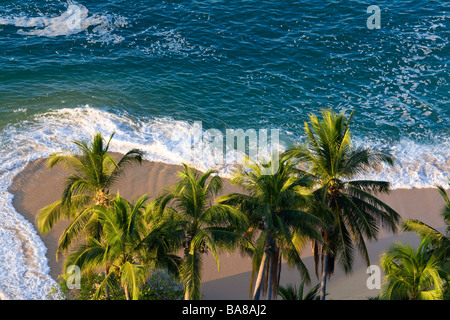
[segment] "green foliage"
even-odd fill
[[[182,285],[176,281],[169,275],[165,272],[156,272],[149,278],[141,289],[140,300],[180,300],[184,298],[184,293]]]
[[[442,196],[445,203],[441,213],[445,224],[446,224],[446,234],[442,234],[437,230],[426,224],[416,219],[408,219],[404,221],[403,226],[403,231],[413,231],[417,233],[420,238],[425,239],[433,246],[429,249],[432,250],[437,259],[443,263],[449,260],[450,256],[450,201],[444,189],[438,186],[438,191]]]
[[[86,245],[80,245],[77,250],[66,257],[65,264],[65,270],[68,266],[75,265],[80,267],[81,271],[87,273],[100,269],[106,270],[106,276],[97,288],[94,298],[99,298],[104,291],[116,287],[118,282],[125,293],[126,299],[139,300],[140,288],[156,268],[166,268],[170,270],[178,270],[179,258],[171,253],[170,237],[173,223],[168,220],[150,224],[146,223],[144,212],[145,203],[148,198],[143,196],[133,205],[118,195],[110,207],[106,209],[100,206],[94,208],[93,213],[101,224],[102,228],[101,232],[102,236],[100,240],[90,237]]]
[[[253,285],[254,276],[259,269],[266,268],[258,276],[254,297],[257,300],[261,290],[264,295],[269,289],[269,298],[277,294],[282,258],[286,259],[290,267],[296,267],[305,281],[309,281],[309,274],[300,257],[300,252],[308,239],[321,239],[321,235],[317,230],[317,226],[322,224],[321,220],[304,210],[309,202],[311,181],[308,175],[298,170],[288,158],[283,157],[278,160],[278,171],[270,175],[265,174],[263,168],[271,164],[264,165],[257,163],[250,163],[246,168],[238,169],[234,172],[231,182],[240,187],[247,193],[233,193],[220,197],[219,202],[233,206],[245,213],[250,224],[246,234],[247,239],[255,244],[255,250],[247,252],[252,256],[253,275],[250,289]]]
[[[50,156],[46,164],[51,168],[58,164],[62,165],[71,172],[66,179],[66,183],[60,200],[51,204],[40,211],[37,218],[37,228],[44,234],[48,233],[58,221],[68,219],[72,221],[61,236],[58,245],[57,256],[69,248],[73,240],[85,233],[88,237],[92,236],[98,240],[100,238],[98,221],[92,218],[91,214],[95,206],[107,207],[111,197],[108,190],[121,176],[128,165],[136,162],[141,163],[142,159],[142,151],[135,149],[128,151],[117,163],[108,152],[110,144],[114,134],[112,134],[106,144],[101,134],[97,133],[93,138],[93,143],[82,141],[74,141],[77,153],[55,153]]]
[[[180,180],[170,188],[163,191],[159,197],[155,200],[149,212],[157,219],[171,221],[175,224],[173,229],[178,235],[177,240],[173,241],[177,245],[177,249],[184,249],[184,256],[179,271],[185,290],[185,299],[194,300],[201,299],[202,256],[205,253],[211,253],[214,257],[220,271],[220,262],[218,256],[219,249],[232,250],[242,242],[241,232],[246,229],[248,223],[245,216],[239,211],[230,206],[222,204],[212,204],[214,198],[222,188],[223,181],[212,169],[202,174],[183,164],[183,169],[179,174]]]
[[[443,234],[437,230],[417,219],[408,219],[403,222],[403,231],[414,231],[423,241],[428,243],[427,250],[427,254],[433,257],[440,268],[439,270],[439,274],[444,283],[443,285],[444,289],[444,299],[450,299],[450,201],[444,189],[438,186],[438,191],[442,196],[445,203],[441,213],[445,224],[447,225],[445,234]]]
[[[394,210],[377,198],[377,194],[390,192],[389,182],[366,180],[353,180],[356,176],[384,163],[392,165],[394,160],[386,153],[352,145],[350,129],[351,116],[323,110],[321,119],[312,114],[305,124],[305,142],[288,149],[278,160],[278,171],[268,175],[266,170],[272,163],[264,164],[248,162],[246,168],[237,168],[231,181],[242,189],[243,193],[231,193],[216,199],[223,186],[223,181],[213,169],[201,174],[184,164],[177,183],[165,190],[151,203],[145,195],[133,205],[118,195],[111,195],[109,190],[121,176],[128,165],[142,162],[142,152],[133,148],[117,163],[108,152],[112,136],[106,142],[100,134],[95,135],[92,142],[74,141],[77,153],[60,153],[52,155],[48,161],[49,168],[61,163],[70,171],[61,199],[40,210],[37,221],[38,229],[47,234],[57,222],[64,219],[72,220],[59,240],[57,254],[67,252],[73,241],[83,235],[86,240],[66,257],[65,266],[78,265],[82,272],[80,290],[69,290],[63,277],[48,295],[52,299],[113,299],[170,300],[203,298],[201,287],[204,254],[212,254],[220,271],[219,252],[238,250],[252,256],[252,287],[257,273],[254,298],[268,291],[269,298],[279,296],[286,300],[310,300],[318,298],[319,284],[304,295],[304,284],[310,281],[309,272],[299,256],[307,241],[312,241],[316,275],[321,260],[324,280],[333,273],[335,261],[339,262],[344,270],[350,274],[356,250],[370,264],[365,240],[376,240],[380,225],[396,231],[400,217]],[[394,245],[381,260],[387,276],[382,298],[407,299],[432,299],[449,297],[449,226],[445,235],[417,220],[407,220],[404,224],[404,231],[415,231],[424,239],[417,252],[408,246]],[[298,289],[292,286],[279,287],[282,260],[299,270],[303,281]],[[442,212],[445,223],[450,224],[450,200],[442,187],[438,189],[447,203]],[[175,253],[181,250],[185,253],[181,259]]]
[[[337,114],[332,111],[322,111],[320,120],[316,115],[311,115],[309,123],[305,122],[305,143],[297,145],[286,151],[286,155],[296,160],[312,178],[315,183],[315,189],[313,193],[315,202],[309,206],[310,211],[322,219],[326,226],[320,229],[324,239],[324,244],[313,240],[313,250],[317,277],[319,261],[322,260],[322,269],[328,278],[333,272],[336,259],[346,273],[351,273],[354,257],[354,252],[358,251],[369,266],[370,262],[365,240],[376,240],[380,224],[395,231],[400,217],[395,211],[376,197],[376,193],[388,193],[390,183],[382,181],[362,180],[351,180],[356,176],[365,172],[370,168],[375,168],[384,163],[393,165],[393,159],[386,153],[362,147],[354,147],[351,140],[350,123],[353,113],[347,119],[345,113]]]
[[[391,246],[387,252],[382,255],[381,262],[382,267],[386,275],[386,280],[382,289],[381,298],[391,300],[442,300],[444,292],[443,286],[444,282],[440,275],[442,270],[439,265],[439,263],[433,255],[429,251],[430,242],[423,239],[418,249],[414,250],[410,245],[406,244],[397,243]]]
[[[105,279],[105,273],[93,273],[88,276],[86,275],[82,275],[80,281],[80,289],[69,289],[67,286],[66,280],[59,276],[59,281],[51,290],[48,295],[48,299],[69,300],[94,300],[95,297],[98,300],[106,300],[106,296],[104,293],[96,297],[96,293],[97,289]],[[165,272],[155,272],[140,288],[139,300],[179,300],[183,298],[183,287]],[[126,296],[124,291],[117,282],[112,281],[113,284],[110,289],[110,300],[125,300]]]
[[[104,274],[93,273],[89,275],[82,275],[80,279],[80,289],[69,289],[67,285],[67,280],[64,276],[59,276],[57,284],[53,287],[47,297],[51,299],[74,300],[93,300],[96,290],[96,289],[105,278]],[[113,300],[123,300],[123,292],[118,294],[113,295]],[[104,300],[106,297],[102,296],[97,300]]]
[[[319,300],[320,296],[319,295],[320,284],[318,284],[312,288],[307,292],[304,295],[304,282],[302,282],[297,291],[297,287],[292,285],[293,284],[289,284],[286,286],[280,286],[278,294],[282,299],[283,300]]]

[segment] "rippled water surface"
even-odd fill
[[[7,189],[13,176],[30,160],[70,146],[70,141],[88,137],[98,130],[108,135],[115,130],[114,149],[119,151],[135,147],[144,149],[148,159],[172,163],[183,162],[183,151],[190,147],[188,136],[194,121],[202,121],[203,129],[279,129],[285,145],[300,139],[307,115],[326,107],[337,111],[354,110],[353,129],[355,142],[389,149],[397,160],[395,167],[371,174],[371,178],[391,180],[394,188],[428,187],[445,183],[449,178],[450,159],[449,52],[449,3],[444,1],[376,1],[381,10],[381,29],[367,29],[366,1],[143,1],[92,1],[3,0],[0,4],[0,193],[0,239],[0,252],[9,259],[0,260],[0,298],[41,298],[52,281],[48,279],[46,262],[40,258],[45,249],[31,226],[15,212]],[[27,238],[34,246],[33,271],[21,252],[21,240]],[[21,225],[22,235],[16,236],[10,222]],[[197,165],[206,168],[211,164],[209,159],[199,159]]]

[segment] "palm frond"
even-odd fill
[[[433,255],[428,254],[429,241],[424,239],[417,250],[413,249],[409,244],[396,243],[390,247],[386,253],[384,253],[381,259],[381,265],[386,274],[386,281],[383,286],[381,296],[386,299],[443,299],[443,281],[439,274],[440,270],[438,262]]]
[[[354,248],[351,236],[342,217],[339,216],[336,220],[337,223],[336,227],[337,237],[336,235],[337,243],[337,249],[338,247],[337,254],[342,258],[339,261],[341,266],[346,273],[350,273],[352,271],[353,259]],[[333,268],[329,271],[332,273]]]
[[[90,238],[88,244],[84,245],[80,245],[77,250],[70,254],[65,257],[64,266],[64,272],[69,266],[74,265],[79,267],[83,272],[90,270],[98,268],[104,264],[106,250],[98,241],[93,238]]]
[[[418,234],[422,239],[426,239],[430,241],[433,245],[438,246],[444,240],[445,236],[435,229],[426,224],[419,220],[415,219],[408,219],[403,222],[402,227],[402,231],[407,232],[412,231]]]
[[[87,195],[79,195],[72,197],[72,204],[71,209],[62,204],[62,200],[59,200],[47,206],[40,210],[36,218],[37,226],[40,232],[47,234],[57,222],[61,221],[65,219],[69,219],[74,217],[76,212],[87,205],[91,202],[91,197]]]
[[[49,156],[46,162],[47,166],[50,168],[52,168],[57,165],[62,164],[65,169],[69,170],[73,170],[76,172],[83,172],[85,168],[84,169],[84,164],[80,161],[78,157],[73,155],[73,154],[54,153]]]
[[[382,226],[390,228],[391,231],[395,233],[397,231],[397,227],[400,220],[400,215],[393,209],[388,205],[373,195],[366,191],[347,183],[346,191],[347,195],[351,196],[353,202],[357,203],[370,213],[374,215],[380,221]]]
[[[108,172],[108,178],[105,185],[110,186],[114,184],[124,175],[126,168],[136,163],[142,164],[144,154],[142,150],[136,149],[132,149],[122,156],[120,160],[116,163],[110,156],[106,156],[105,159],[112,163],[111,169]]]
[[[437,186],[439,192],[443,198],[446,203],[442,210],[442,215],[448,227],[447,226],[447,231],[450,235],[450,200],[444,188],[440,186]]]
[[[71,245],[73,240],[80,236],[82,231],[86,230],[86,226],[92,218],[91,214],[95,207],[87,207],[80,212],[71,222],[68,227],[64,230],[60,237],[58,242],[57,253],[57,260],[59,255],[67,250]]]
[[[120,269],[121,277],[121,283],[122,287],[127,288],[127,292],[131,292],[131,298],[134,300],[138,300],[140,292],[140,288],[144,283],[149,274],[148,268],[142,265],[133,264],[128,261],[121,265]]]
[[[202,259],[201,254],[198,250],[193,250],[193,252],[188,254],[184,257],[183,261],[180,267],[180,277],[182,278],[185,289],[185,300],[199,300],[202,298],[201,285],[201,274],[203,263]]]
[[[62,204],[70,208],[72,204],[72,199],[76,196],[82,194],[89,194],[92,198],[95,193],[95,186],[91,182],[80,176],[75,174],[70,174],[66,179],[66,183],[65,187],[63,191],[61,200]]]

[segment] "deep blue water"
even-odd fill
[[[206,129],[279,129],[283,146],[301,139],[304,122],[309,114],[328,107],[338,111],[355,110],[352,125],[355,143],[388,149],[396,158],[396,166],[366,173],[369,178],[389,180],[394,188],[433,187],[437,184],[445,185],[450,177],[449,34],[449,1],[291,1],[223,1],[219,0],[179,1],[110,0],[106,1],[0,0],[0,256],[0,299],[44,299],[54,281],[49,277],[44,245],[31,224],[15,211],[8,188],[13,178],[29,161],[69,147],[74,139],[89,139],[97,130],[106,135],[116,132],[112,147],[119,152],[136,147],[145,150],[147,159],[173,163],[185,162],[184,152],[191,149],[191,137],[194,121],[200,121],[206,137]],[[368,29],[366,22],[370,15],[366,11],[369,5],[379,5],[381,21],[380,29]],[[194,158],[193,164],[201,169],[211,166],[211,158]]]
[[[299,140],[307,115],[323,108],[332,108],[337,111],[354,110],[353,130],[355,137],[377,144],[395,146],[398,157],[410,158],[425,152],[422,147],[439,144],[440,158],[449,157],[450,134],[448,21],[449,1],[376,1],[381,10],[381,28],[371,30],[366,26],[368,2],[364,1],[125,1],[116,0],[103,2],[89,0],[69,1],[3,0],[0,5],[0,127],[4,129],[6,141],[11,127],[24,129],[26,121],[46,123],[48,111],[63,110],[67,119],[68,110],[85,109],[87,118],[91,118],[93,110],[105,112],[99,115],[119,115],[124,123],[142,121],[139,132],[154,137],[160,127],[152,124],[161,119],[189,124],[201,120],[204,128],[241,128],[245,129],[276,128],[281,130],[284,141]],[[78,8],[79,26],[70,29],[64,16],[72,6]],[[159,142],[172,150],[170,137]],[[423,158],[407,159],[419,165]],[[441,159],[433,159],[443,165],[449,164]],[[405,144],[410,148],[419,151],[403,150]]]

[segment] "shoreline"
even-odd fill
[[[17,212],[30,222],[36,228],[35,219],[37,212],[45,206],[59,199],[67,172],[59,165],[50,170],[45,165],[45,159],[40,158],[27,164],[24,169],[13,180],[8,190],[13,196],[13,205]],[[206,299],[218,300],[225,299],[249,299],[249,289],[251,270],[251,261],[249,257],[243,257],[238,253],[220,253],[221,268],[220,273],[211,254],[204,258],[203,289]],[[126,170],[125,174],[110,192],[115,193],[118,189],[121,195],[131,202],[145,194],[150,195],[152,200],[164,187],[177,182],[177,173],[182,166],[144,160],[142,165],[134,165]],[[413,218],[418,219],[438,229],[445,226],[440,211],[444,205],[444,201],[436,189],[394,189],[387,195],[383,194],[378,196],[400,214],[403,219]],[[345,276],[338,266],[329,282],[328,289],[331,299],[361,299],[378,294],[378,290],[368,290],[365,284],[368,276],[365,271],[367,267],[355,252],[354,271],[351,276]],[[395,241],[411,242],[414,246],[419,243],[416,234],[398,232],[395,236],[381,228],[377,242],[366,242],[369,252],[372,264],[378,264],[379,254],[384,251]],[[57,261],[55,257],[58,239],[68,222],[62,221],[54,226],[51,232],[45,235],[38,233],[47,249],[46,255],[50,269],[49,275],[56,281],[62,270],[62,258]],[[281,285],[292,283],[298,285],[300,281],[297,271],[288,269],[283,263],[281,278]],[[314,273],[313,261],[310,248],[306,246],[301,255],[310,272],[311,286],[319,282]],[[228,179],[224,178],[224,185],[221,195],[238,190],[235,186],[231,185]]]

